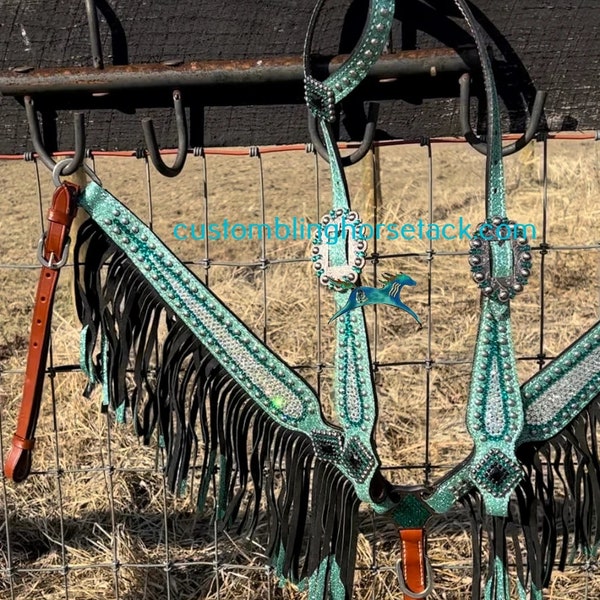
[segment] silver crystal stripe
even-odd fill
[[[526,425],[520,442],[545,440],[553,436],[566,426],[600,391],[600,324],[597,324],[549,365],[529,380],[523,387],[523,394],[526,410]]]

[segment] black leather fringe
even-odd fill
[[[494,564],[498,557],[507,569],[509,564],[514,567],[523,588],[541,590],[549,585],[552,572],[556,565],[561,570],[578,555],[583,561],[597,554],[600,543],[600,469],[598,435],[600,420],[600,396],[596,396],[560,433],[544,443],[525,443],[518,448],[517,457],[523,466],[525,475],[515,491],[510,507],[510,515],[506,518],[485,516],[480,496],[474,492],[462,500],[469,509],[471,517],[474,562],[473,597],[480,598],[481,559],[487,546],[489,559],[487,570],[494,582]],[[497,596],[492,591],[491,600]],[[538,598],[532,593],[531,598]]]
[[[359,501],[352,486],[335,466],[316,457],[309,436],[285,428],[270,417],[227,372],[169,307],[122,251],[113,244],[95,223],[88,221],[80,229],[75,249],[75,281],[77,310],[82,324],[87,327],[85,345],[95,380],[102,381],[105,369],[110,402],[118,414],[132,414],[135,431],[147,445],[157,434],[166,451],[166,474],[171,491],[178,491],[188,478],[191,465],[200,470],[198,504],[201,509],[211,482],[215,480],[216,515],[225,528],[260,538],[279,575],[293,582],[299,582],[317,570],[323,560],[330,556],[336,558],[347,599],[351,596],[358,530],[357,523]],[[323,587],[323,598],[329,598],[328,582]],[[102,337],[106,340],[105,360],[103,365]]]
[[[518,509],[523,527],[530,531],[537,521],[542,535],[525,537],[527,554],[536,557],[531,566],[533,581],[544,587],[548,585],[553,564],[557,560],[561,571],[569,560],[569,555],[580,551],[584,556],[596,550],[600,540],[600,470],[598,436],[600,420],[600,396],[596,396],[590,404],[570,422],[566,428],[545,443],[537,444],[525,444],[519,448],[517,456],[525,467],[528,475],[517,490]]]

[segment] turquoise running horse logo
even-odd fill
[[[342,315],[359,307],[375,304],[385,304],[397,307],[411,315],[422,329],[422,324],[418,316],[414,311],[401,301],[400,296],[401,291],[404,286],[415,286],[416,282],[409,276],[403,273],[395,275],[388,273],[384,273],[381,283],[385,285],[381,288],[377,288],[364,286],[355,287],[352,283],[340,281],[336,281],[335,283],[348,289],[353,289],[345,306],[334,314],[329,321],[330,323]]]

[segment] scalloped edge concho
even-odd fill
[[[505,217],[496,216],[487,219],[477,226],[477,231],[470,243],[469,262],[471,266],[472,278],[478,285],[483,295],[505,303],[512,299],[517,294],[522,292],[531,274],[532,260],[531,249],[525,236],[521,235],[504,238],[499,238],[499,229],[504,226],[509,231],[514,231],[518,225],[514,220],[509,220]],[[506,277],[492,277],[492,257],[491,242],[506,243],[511,245],[512,253],[512,273]]]
[[[362,234],[356,234],[360,229],[362,222],[357,212],[352,210],[338,208],[323,216],[319,226],[319,232],[313,242],[312,257],[313,267],[322,284],[333,290],[343,292],[348,289],[336,282],[341,281],[351,283],[356,283],[365,264],[365,258],[367,247],[367,243]],[[330,249],[341,236],[347,241],[347,259],[346,264],[334,266],[330,264]],[[333,226],[337,226],[337,232],[335,240],[330,243],[324,234],[325,228]]]

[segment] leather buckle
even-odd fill
[[[61,255],[60,260],[56,261],[56,257],[53,251],[47,260],[44,255],[45,245],[47,236],[47,232],[44,232],[40,238],[38,243],[37,256],[38,260],[43,267],[49,268],[55,270],[59,269],[66,264],[68,258],[70,243],[70,237],[67,237],[66,242]]]

